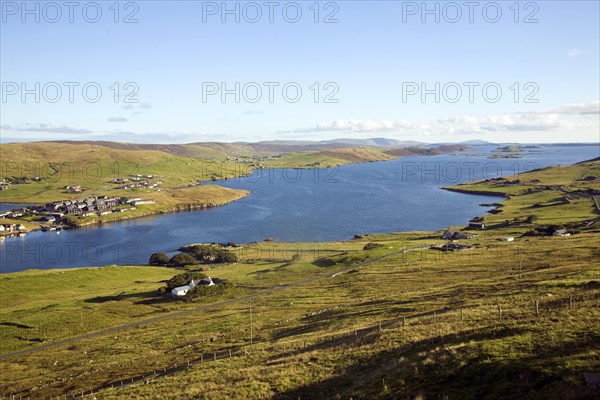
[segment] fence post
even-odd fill
[[[463,308],[460,308],[460,320],[463,321],[464,321],[464,312]]]
[[[535,300],[535,304],[536,316],[539,316],[539,304],[538,300]]]
[[[573,295],[570,295],[569,298],[569,308],[572,309],[573,307]]]
[[[229,349],[229,357],[232,358],[232,351],[233,350]]]
[[[214,361],[218,360],[217,359],[217,356],[215,351],[214,353]]]
[[[406,319],[405,315],[404,317],[403,315],[403,326],[407,326]]]

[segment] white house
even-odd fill
[[[501,238],[500,240],[506,242],[512,242],[514,241],[514,237],[503,237],[505,238]]]
[[[190,290],[196,286],[196,285],[193,279],[192,279],[188,285],[183,286],[174,288],[171,292],[172,296],[185,296],[188,292]]]

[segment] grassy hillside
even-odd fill
[[[350,147],[341,143],[284,144],[278,143],[233,144],[229,143],[196,143],[180,145],[142,144],[85,141],[79,142],[60,141],[54,142],[0,144],[0,179],[26,178],[18,184],[12,184],[0,192],[0,201],[8,203],[38,204],[67,199],[71,200],[97,195],[120,196],[159,196],[154,194],[159,190],[187,187],[202,181],[217,181],[251,173],[254,168],[323,168],[361,162],[384,161],[407,155],[432,155],[461,150],[465,146],[441,146],[434,148],[416,148],[386,150],[382,148]],[[127,178],[131,184],[131,175],[153,175],[151,179],[141,178],[150,183],[161,182],[159,186],[151,189],[139,187],[124,189],[118,189],[123,184],[112,182],[119,178]],[[66,186],[81,186],[81,193],[73,194],[66,190]]]
[[[82,198],[92,195],[137,196],[156,192],[157,189],[149,189],[139,188],[123,190],[110,181],[119,178],[129,178],[131,174],[150,175],[156,176],[151,180],[163,182],[158,188],[162,190],[195,184],[199,181],[208,181],[234,177],[251,171],[248,167],[219,159],[202,159],[173,155],[160,150],[138,150],[114,148],[98,144],[42,142],[38,143],[0,144],[0,156],[2,160],[2,169],[0,177],[28,177],[27,183],[11,185],[0,193],[1,202],[29,203],[37,204],[64,199]],[[70,194],[63,188],[80,184],[82,190],[81,194]],[[31,179],[36,176],[40,178],[39,182]]]
[[[163,297],[156,291],[170,277],[184,270],[149,267],[120,267],[26,272],[0,275],[2,355],[47,345],[42,350],[1,358],[0,393],[34,397],[90,394],[103,399],[139,398],[216,399],[376,399],[405,398],[410,399],[551,398],[592,399],[598,396],[586,383],[583,373],[597,373],[600,369],[600,253],[598,247],[599,226],[595,222],[571,237],[521,236],[522,226],[496,226],[460,243],[471,246],[467,251],[443,253],[429,246],[444,243],[439,232],[392,233],[366,236],[344,243],[257,243],[237,247],[240,262],[233,265],[213,265],[207,275],[228,280],[234,287],[187,302]],[[553,168],[538,172],[536,186],[561,182],[567,188],[586,188],[590,181],[577,181],[582,176],[598,175],[594,164]],[[504,219],[519,217],[523,208],[531,207],[531,196],[513,194],[504,207]],[[599,219],[590,206],[578,212],[575,218]],[[466,187],[498,189],[489,181]],[[529,211],[543,221],[545,212],[537,206]],[[514,243],[497,240],[508,235],[516,237]]]
[[[288,153],[277,159],[267,161],[265,164],[270,167],[281,168],[325,168],[343,165],[353,163],[380,161],[390,160],[396,158],[386,154],[383,150],[362,148],[344,148],[309,152]]]
[[[510,198],[500,203],[499,213],[484,216],[484,221],[488,224],[501,224],[513,221],[522,221],[535,214],[537,224],[578,224],[583,221],[598,217],[600,213],[596,204],[600,197],[600,161],[590,161],[570,166],[545,168],[517,175],[506,177],[506,179],[482,181],[453,186],[445,189],[471,193],[477,193],[502,194]]]

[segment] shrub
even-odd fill
[[[198,281],[207,277],[204,273],[196,271],[191,271],[193,272],[188,272],[180,274],[174,276],[166,282],[166,287],[162,289],[166,292],[170,292],[173,288],[186,285],[193,279],[196,281]]]
[[[189,255],[193,256],[197,262],[202,263],[233,263],[238,261],[237,255],[227,250],[210,245],[196,245],[187,247],[180,249]]]
[[[234,253],[227,251],[220,251],[217,255],[215,259],[216,264],[217,263],[234,263],[238,262],[238,256]]]
[[[363,250],[369,250],[383,247],[385,247],[381,244],[370,242],[371,243],[367,243],[363,248]]]
[[[151,255],[149,260],[149,264],[158,266],[162,265],[166,265],[169,263],[169,259],[167,255],[165,253],[159,252]]]
[[[222,294],[228,290],[234,288],[233,284],[225,281],[221,281],[221,282],[212,286],[205,286],[201,285],[197,286],[191,290],[186,294],[186,297],[191,300],[197,298],[212,296],[216,296]]]
[[[176,267],[182,267],[188,265],[192,265],[197,263],[196,259],[192,256],[188,254],[182,253],[181,253],[172,257],[168,262],[169,266]]]

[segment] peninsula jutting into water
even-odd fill
[[[598,399],[600,390],[600,1],[573,0],[569,2],[311,1],[306,2],[178,1],[51,2],[2,0],[0,12],[0,400],[133,400],[361,400]]]

